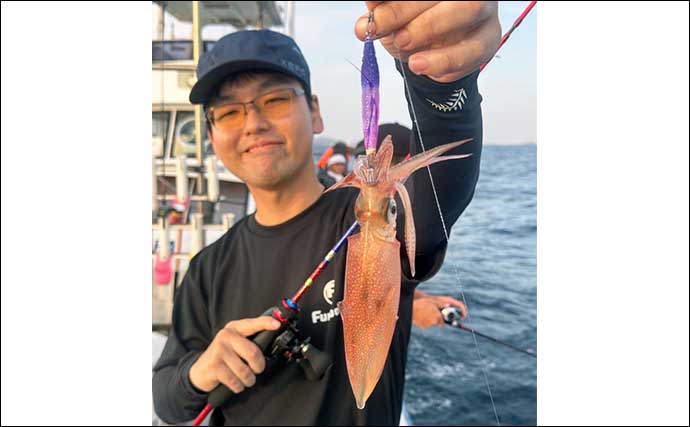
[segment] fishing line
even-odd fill
[[[500,420],[498,415],[486,370],[485,363],[478,344],[476,331],[471,328],[463,328],[466,332],[471,332],[476,351],[478,357],[497,424],[500,426]],[[403,78],[404,86],[410,103],[410,107],[412,112],[414,125],[416,125],[417,133],[423,152],[426,152],[410,89],[408,83],[404,66],[402,61],[399,47],[394,44],[398,53],[398,58]],[[434,197],[443,229],[446,242],[449,243],[449,235],[442,212],[432,175],[429,165],[426,165]],[[497,48],[497,52],[505,43],[513,32],[536,4],[536,0],[533,0],[527,7],[514,23],[510,29],[502,38]],[[456,265],[452,264],[460,291],[462,299],[468,311],[467,318],[469,320],[469,313],[470,309],[466,299],[462,282]],[[485,68],[489,61],[480,67],[480,72]]]
[[[413,122],[416,127],[418,136],[423,152],[426,152],[412,97],[407,80],[404,64],[402,62],[399,48],[395,44],[398,54],[398,59],[402,72],[403,80],[413,117]],[[479,348],[476,336],[472,329],[473,340],[480,363],[486,385],[497,424],[500,426],[500,420],[496,408],[495,403],[489,382],[485,367],[485,363]],[[426,168],[428,172],[431,185],[439,215],[443,229],[446,242],[449,243],[449,236],[445,222],[429,165]],[[459,273],[455,264],[452,264],[455,271],[455,276],[459,285],[462,299],[467,309],[468,313],[467,317],[469,320],[469,313],[470,309],[465,296],[462,283],[459,278]]]

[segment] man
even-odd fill
[[[168,423],[192,419],[205,405],[208,393],[221,383],[239,395],[212,414],[212,424],[255,425],[395,425],[400,416],[415,286],[440,270],[447,245],[427,173],[416,173],[410,178],[415,188],[413,207],[417,230],[416,277],[411,277],[405,253],[401,250],[402,276],[399,317],[382,376],[363,411],[356,408],[345,365],[342,325],[335,305],[342,299],[346,253],[339,253],[300,301],[299,327],[313,346],[333,356],[333,365],[320,380],[308,381],[298,366],[290,363],[264,378],[265,359],[255,344],[246,338],[261,331],[278,329],[277,320],[259,314],[294,293],[354,220],[354,203],[359,191],[350,187],[325,194],[315,175],[311,150],[312,136],[324,130],[317,96],[311,93],[309,68],[294,40],[277,33],[263,30],[234,33],[223,38],[198,63],[199,78],[190,95],[191,102],[204,104],[208,122],[208,133],[215,152],[229,170],[246,182],[256,201],[256,213],[239,221],[225,235],[192,258],[173,310],[173,327],[161,357],[154,369],[153,387],[156,412]],[[374,12],[374,25],[367,25],[367,14],[356,23],[355,34],[363,40],[368,27],[391,55],[397,55],[399,45],[406,77],[426,148],[467,138],[474,139],[448,154],[474,153],[470,158],[433,165],[434,181],[447,227],[452,225],[470,202],[478,176],[481,147],[481,114],[476,69],[494,54],[500,35],[495,2],[387,2],[367,4]],[[429,100],[442,103],[462,89],[466,94],[461,108],[439,111]],[[415,140],[412,155],[421,151],[421,145]],[[403,241],[402,227],[398,227],[398,240]]]
[[[341,154],[334,154],[329,160],[327,164],[327,168],[329,175],[335,179],[336,181],[340,181],[344,177],[347,172],[347,160],[345,156]]]
[[[339,141],[325,151],[317,163],[317,167],[319,170],[323,170],[327,168],[328,162],[333,154],[340,154],[344,156],[347,162],[349,160],[352,153],[352,149],[343,142]]]
[[[337,153],[331,155],[326,164],[326,168],[318,171],[317,176],[319,181],[326,189],[343,179],[347,173],[347,160],[345,155]]]

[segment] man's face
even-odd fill
[[[333,172],[341,175],[345,175],[347,171],[347,168],[345,164],[340,163],[336,163],[336,164],[331,165],[329,169]]]
[[[221,160],[227,169],[251,186],[268,189],[275,189],[289,183],[302,174],[308,173],[313,175],[312,146],[312,135],[323,131],[323,125],[316,97],[313,103],[313,110],[309,109],[305,95],[294,97],[291,110],[282,117],[269,119],[256,110],[254,106],[248,106],[244,123],[241,127],[230,129],[221,129],[214,125],[209,137],[215,153]],[[262,74],[248,76],[222,86],[219,92],[219,97],[232,102],[249,102],[264,94],[278,89],[293,88],[301,91],[301,86],[296,80],[287,79],[283,76],[277,79],[275,74]]]

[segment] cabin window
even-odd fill
[[[152,146],[153,156],[157,158],[162,158],[166,152],[168,131],[170,118],[170,112],[152,112]]]
[[[189,40],[168,40],[164,41],[152,41],[152,62],[173,61],[189,61],[193,60],[193,43]],[[214,41],[203,41],[203,48],[204,52],[209,51],[215,43]]]
[[[194,111],[178,112],[173,139],[173,156],[184,155],[187,157],[196,157],[196,152],[195,130],[194,121]],[[203,152],[206,154],[212,153],[206,130],[205,122],[202,117],[201,126],[202,124],[202,130]]]

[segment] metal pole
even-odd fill
[[[261,30],[262,29],[264,29],[264,20],[265,2],[263,1],[259,1],[257,2],[258,10],[258,19],[257,28]]]
[[[200,194],[203,194],[203,144],[201,127],[202,119],[201,105],[196,104],[195,107],[195,131],[196,153],[197,166],[199,167],[199,173],[197,185]],[[193,48],[193,57],[195,68],[198,63],[202,52],[201,28],[200,1],[192,1],[192,10],[193,20],[192,24]],[[201,201],[198,202],[198,212],[203,214],[203,205]]]
[[[164,12],[163,5],[159,5],[157,16],[158,26],[157,24],[158,30],[158,40],[163,42],[164,38]]]
[[[295,35],[294,21],[296,2],[294,1],[287,1],[287,6],[286,19],[285,17],[286,22],[284,24],[287,29],[287,35],[294,39]]]

